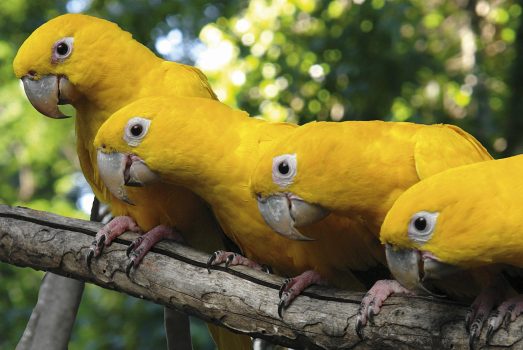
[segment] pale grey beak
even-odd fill
[[[452,265],[430,259],[423,259],[424,273],[424,279],[429,280],[437,280],[442,279],[448,276],[456,273],[460,271],[461,269],[454,265]]]
[[[101,178],[111,193],[121,200],[129,204],[135,205],[128,197],[125,186],[140,187],[159,180],[159,176],[148,168],[143,160],[134,155],[130,155],[117,152],[107,153],[98,150],[97,157],[97,163]]]
[[[385,249],[388,267],[398,282],[400,282],[406,289],[421,291],[437,297],[443,297],[444,295],[437,294],[430,290],[424,283],[431,280],[437,280],[460,270],[455,266],[443,263],[432,259],[422,258],[422,254],[417,249],[404,249],[387,244]]]
[[[97,158],[97,164],[101,178],[111,193],[119,199],[129,204],[134,205],[134,203],[128,198],[125,186],[125,175],[128,168],[128,156],[124,154],[115,152],[111,153],[105,153],[98,149]]]
[[[129,176],[125,180],[125,185],[128,186],[141,187],[150,183],[156,182],[159,180],[159,176],[155,173],[147,166],[143,160],[130,156],[131,162],[128,172]]]
[[[262,198],[258,197],[257,201],[259,210],[265,221],[274,231],[290,239],[297,240],[304,240],[306,241],[315,240],[300,233],[296,228],[304,226],[320,220],[328,215],[329,211],[318,205],[308,203],[300,199],[291,197],[285,194],[280,194]]]
[[[78,93],[72,84],[68,80],[65,76],[46,75],[38,80],[34,80],[31,76],[24,76],[22,79],[26,95],[34,108],[44,115],[53,118],[60,119],[70,117],[65,115],[59,110],[58,105],[71,103],[78,95]]]

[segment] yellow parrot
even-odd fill
[[[189,188],[208,202],[225,232],[240,248],[247,258],[225,252],[219,252],[211,257],[211,263],[223,262],[260,268],[260,264],[270,265],[278,274],[295,275],[311,270],[318,271],[324,280],[341,287],[363,290],[365,284],[353,274],[382,266],[384,254],[377,236],[369,234],[365,227],[355,220],[330,214],[319,223],[311,225],[302,231],[315,240],[290,240],[274,232],[263,220],[249,186],[251,176],[260,155],[276,140],[287,137],[297,126],[292,124],[268,122],[250,117],[244,112],[232,109],[216,101],[198,98],[185,98],[167,99],[162,97],[141,99],[121,109],[105,122],[98,132],[94,145],[98,150],[100,172],[113,193],[124,198],[128,189],[124,184],[135,186],[146,185],[156,179]],[[327,213],[322,209],[316,211],[312,207],[307,213],[311,219],[324,217]],[[344,249],[333,249],[333,241]],[[277,308],[281,314],[283,302]]]
[[[391,270],[398,281],[408,288],[415,288],[432,279],[446,279],[453,271],[497,265],[501,270],[501,266],[511,266],[519,269],[523,268],[523,183],[520,179],[523,175],[523,155],[503,159],[478,163],[451,169],[430,177],[414,185],[400,196],[389,211],[381,229],[380,238],[386,246],[387,258]],[[523,295],[511,296],[503,285],[493,283],[485,287],[483,293],[493,294],[497,297],[495,301],[500,304],[488,321],[487,341],[491,338],[503,321],[513,320],[523,312]],[[482,317],[471,315],[477,319],[476,326],[471,327],[471,345],[479,334],[485,318],[492,309],[476,310],[476,313],[483,313]]]
[[[97,198],[109,205],[115,218],[98,233],[87,260],[101,253],[101,249],[126,230],[150,232],[141,237],[131,245],[129,269],[137,266],[150,247],[163,238],[178,238],[180,233],[189,245],[208,252],[223,248],[222,233],[206,203],[187,189],[172,185],[160,183],[144,188],[129,189],[127,198],[121,200],[111,195],[99,176],[93,140],[100,126],[114,112],[123,106],[141,97],[162,95],[175,96],[195,96],[212,99],[217,99],[205,76],[196,68],[161,59],[147,48],[133,39],[131,34],[119,28],[116,24],[95,17],[78,14],[67,14],[52,19],[35,30],[20,47],[13,64],[14,72],[23,82],[27,97],[36,109],[46,116],[54,118],[65,118],[57,104],[72,104],[76,110],[77,150],[82,170]]]
[[[381,225],[387,212],[399,195],[421,179],[452,167],[492,159],[488,153],[478,141],[460,128],[450,125],[428,125],[374,121],[349,121],[338,123],[320,122],[307,124],[296,129],[282,140],[271,145],[261,158],[252,178],[251,191],[257,196],[260,210],[266,222],[277,232],[289,238],[297,237],[301,224],[294,218],[306,215],[310,207],[320,207],[334,214],[360,221],[377,240]],[[368,319],[378,313],[383,302],[391,293],[410,293],[395,280],[384,280],[376,283],[363,299],[356,321],[356,329],[359,336]],[[332,251],[351,249],[330,238]]]

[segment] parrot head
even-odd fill
[[[208,98],[190,97],[164,97],[150,97],[139,99],[123,107],[110,116],[99,128],[93,144],[97,152],[97,166],[100,176],[112,194],[122,200],[129,202],[126,186],[140,187],[158,181],[187,185],[194,180],[195,169],[201,168],[201,157],[206,151],[206,134],[201,121],[197,116],[234,113],[233,109],[217,101]]]
[[[261,157],[251,179],[251,193],[257,200],[259,210],[265,221],[274,231],[290,239],[297,240],[312,240],[299,232],[298,228],[314,223],[328,216],[329,210],[315,202],[310,192],[313,188],[306,188],[302,183],[303,176],[307,174],[308,160],[303,152],[298,152],[299,146],[290,137],[277,143]]]
[[[113,195],[129,204],[133,204],[127,196],[126,186],[139,187],[158,181],[160,176],[150,168],[159,168],[163,158],[158,151],[165,148],[164,139],[154,134],[162,131],[161,119],[162,115],[168,114],[168,111],[161,107],[164,100],[159,98],[144,98],[124,107],[116,112],[104,122],[98,131],[94,141],[94,146],[97,150],[97,164],[101,179]]]
[[[482,257],[478,252],[488,250],[489,236],[494,237],[495,232],[489,232],[488,223],[493,221],[495,214],[480,208],[491,201],[485,208],[496,204],[482,194],[482,190],[488,183],[480,185],[467,175],[467,169],[473,169],[482,163],[479,163],[444,171],[420,181],[400,195],[386,216],[380,231],[380,240],[386,247],[386,257],[389,268],[397,280],[407,288],[427,291],[426,284],[462,270],[476,267],[491,262],[487,256]]]
[[[16,77],[22,80],[26,94],[31,103],[40,113],[53,118],[67,118],[59,109],[58,104],[74,104],[90,91],[99,89],[104,80],[116,79],[113,73],[118,70],[118,62],[125,53],[120,44],[131,41],[131,35],[121,29],[114,23],[94,17],[80,14],[67,14],[55,18],[45,23],[34,31],[25,41],[20,48],[13,62],[13,67]]]

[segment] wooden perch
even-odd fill
[[[368,349],[468,349],[468,335],[464,328],[465,306],[445,301],[419,297],[393,297],[388,300],[379,316],[364,329],[365,340],[360,340],[354,331],[355,317],[362,294],[312,286],[286,310],[282,320],[277,315],[278,291],[282,278],[241,267],[226,269],[216,266],[209,275],[206,268],[207,255],[184,246],[167,242],[159,243],[129,278],[124,274],[127,261],[125,250],[135,235],[127,233],[119,238],[97,259],[93,259],[91,270],[86,266],[85,259],[89,247],[100,224],[86,221],[62,217],[44,212],[0,205],[0,260],[15,265],[50,271],[165,305],[239,332],[286,346],[301,349],[336,349],[345,348]],[[523,344],[523,317],[520,317],[505,330],[501,330],[494,336],[492,344],[504,347]],[[477,348],[485,344],[485,329]]]

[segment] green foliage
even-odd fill
[[[301,123],[313,120],[358,120],[379,119],[428,123],[443,122],[457,124],[477,136],[489,149],[502,153],[506,146],[504,134],[514,132],[506,128],[506,120],[518,117],[508,114],[509,105],[513,102],[508,79],[515,69],[515,41],[522,10],[520,4],[512,1],[488,2],[444,1],[440,2],[418,1],[382,1],[317,0],[283,1],[252,0],[244,12],[228,18],[221,18],[203,28],[199,37],[209,46],[217,49],[231,46],[229,57],[221,64],[202,65],[225,101],[272,120],[289,120]]]
[[[74,120],[53,120],[41,117],[29,104],[11,70],[11,63],[20,44],[38,26],[56,15],[77,10],[111,20],[132,33],[136,39],[167,57],[199,65],[208,76],[222,100],[270,120],[285,120],[302,123],[314,120],[334,120],[379,119],[428,123],[448,122],[459,125],[479,138],[496,156],[517,153],[522,148],[523,78],[523,32],[521,3],[511,0],[489,1],[357,0],[280,0],[222,1],[186,0],[172,1],[150,0],[12,0],[0,2],[0,127],[6,132],[0,139],[0,203],[25,206],[70,216],[87,218],[75,205],[82,192],[74,143]],[[92,286],[87,286],[70,346],[74,349],[123,348],[165,348],[162,321],[162,310],[159,306]],[[0,311],[4,316],[0,321],[0,348],[14,348],[24,328],[35,300],[42,273],[0,264]],[[203,324],[195,322],[194,329],[195,349],[210,347]]]

